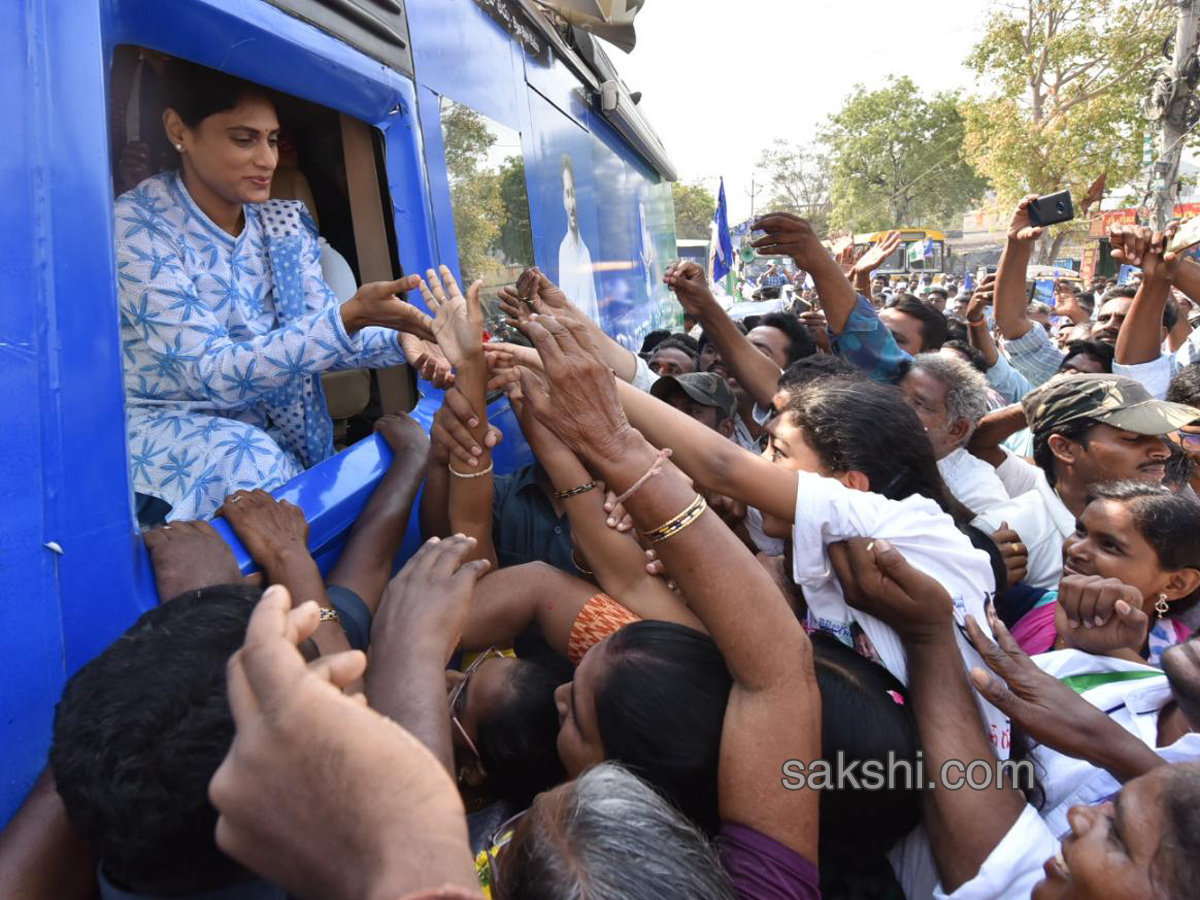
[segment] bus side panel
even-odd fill
[[[4,299],[0,306],[0,392],[8,408],[0,434],[0,571],[1,657],[5,660],[6,684],[0,695],[3,777],[0,781],[0,823],[12,815],[45,762],[54,708],[66,675],[118,634],[136,607],[123,412],[108,183],[99,18],[96,8],[72,9],[68,16],[50,0],[23,0],[5,5],[0,21],[0,47],[11,62],[0,75],[0,95],[9,123],[0,133],[0,180],[6,201],[0,208],[0,230],[8,243],[2,265]]]

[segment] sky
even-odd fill
[[[975,87],[974,75],[961,64],[985,28],[992,0],[911,0],[900,4],[875,0],[659,0],[647,0],[636,20],[638,43],[631,55],[608,45],[607,51],[630,90],[643,92],[640,108],[659,134],[683,181],[701,180],[715,192],[719,178],[724,177],[731,225],[751,214],[751,180],[761,152],[777,137],[807,144],[827,118],[840,107],[857,82],[870,88],[882,84],[888,74],[909,75],[923,92]],[[768,198],[759,193],[757,212]]]

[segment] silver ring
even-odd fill
[[[241,495],[234,494],[230,499],[230,503],[234,503],[238,502],[242,499]]]

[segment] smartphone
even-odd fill
[[[1168,245],[1167,252],[1172,253],[1178,253],[1200,243],[1200,217],[1196,217],[1182,224]]]
[[[1075,214],[1071,197],[1068,191],[1063,191],[1039,197],[1028,206],[1027,211],[1032,225],[1036,227],[1042,227],[1069,221],[1075,218]]]

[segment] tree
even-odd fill
[[[489,259],[489,252],[500,238],[503,210],[500,178],[494,173],[482,168],[488,152],[496,140],[483,117],[466,106],[454,103],[443,109],[442,123],[448,175],[459,255],[460,270],[465,282],[488,275],[495,266]]]
[[[932,227],[949,225],[983,195],[986,183],[963,157],[964,124],[955,95],[943,93],[926,100],[908,77],[890,78],[884,87],[870,92],[859,84],[839,112],[831,116],[822,136],[832,162],[832,220],[836,225],[857,230],[878,230],[895,226]]]
[[[717,203],[713,194],[700,182],[689,183],[673,182],[672,187],[674,201],[677,239],[707,240],[710,236],[710,224],[713,220]]]
[[[994,11],[988,30],[967,59],[967,65],[997,87],[990,96],[976,97],[963,104],[967,134],[964,148],[970,161],[991,181],[999,203],[1010,206],[1027,193],[1045,194],[1069,188],[1078,203],[1095,180],[1106,173],[1108,185],[1126,185],[1140,173],[1144,128],[1139,106],[1165,38],[1174,32],[1174,9],[1169,0],[1022,0]],[[1056,229],[1044,238],[1038,254],[1043,263],[1055,258],[1064,239],[1084,223]]]
[[[832,209],[830,163],[829,157],[815,149],[777,139],[762,153],[757,167],[766,173],[769,199],[765,208],[795,213],[809,220],[818,234],[825,234],[828,230]]]

